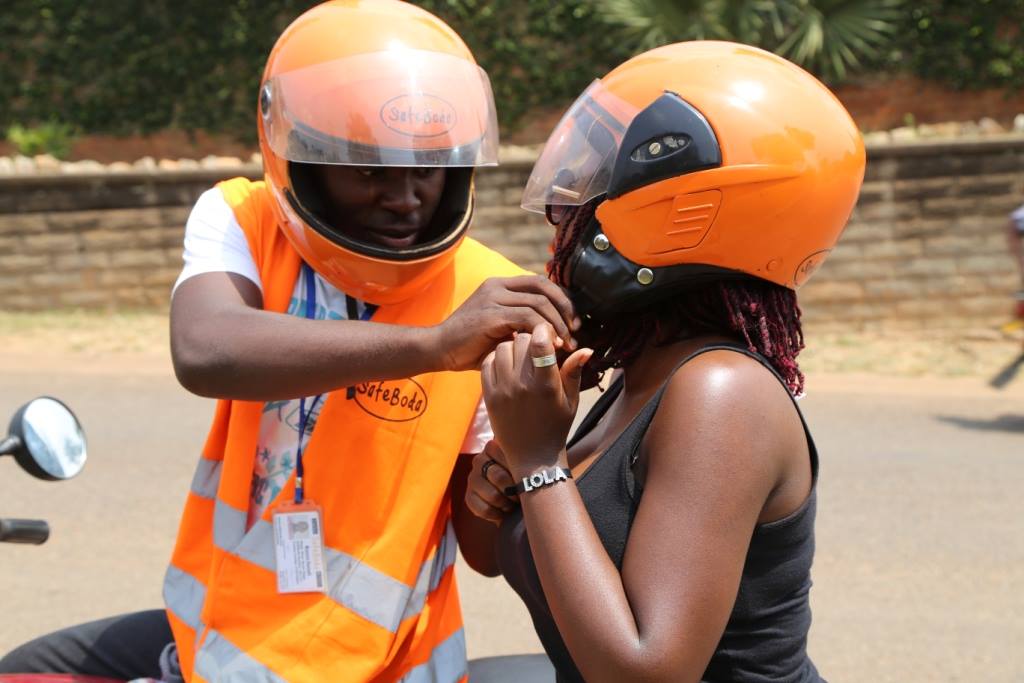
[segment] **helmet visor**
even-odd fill
[[[604,87],[600,80],[595,80],[574,103],[563,117],[549,138],[533,169],[524,191],[522,207],[529,211],[545,213],[548,206],[580,206],[607,191],[614,163],[623,137],[629,124],[640,110],[614,95]]]
[[[376,52],[359,54],[279,74],[267,80],[261,88],[259,107],[267,141],[272,152],[289,161],[328,164],[399,166],[481,166],[497,164],[498,124],[489,78],[479,66],[467,60],[439,52],[398,48]]]

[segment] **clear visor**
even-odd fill
[[[546,213],[547,206],[580,206],[607,191],[614,163],[623,137],[629,124],[640,110],[614,95],[604,87],[600,80],[595,80],[564,115],[549,138],[528,179],[521,206],[528,211]]]
[[[330,164],[400,166],[484,166],[498,163],[498,125],[492,92],[486,72],[470,61],[438,52],[399,48],[360,54],[280,74],[266,81],[261,89],[259,105],[268,144],[275,154],[291,161]]]

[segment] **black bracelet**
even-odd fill
[[[512,496],[525,493],[563,481],[566,481],[573,478],[571,470],[558,466],[542,469],[526,477],[523,477],[517,485],[506,487],[504,491],[506,496]]]

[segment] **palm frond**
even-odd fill
[[[632,43],[635,49],[642,50],[677,41],[701,39],[724,39],[731,36],[722,20],[723,7],[729,3],[720,0],[595,0],[595,4],[607,22],[621,27],[625,38]]]
[[[675,41],[699,39],[727,39],[765,47],[827,78],[844,78],[850,70],[879,57],[892,40],[907,0],[593,0],[607,22],[618,26],[633,49],[642,50]]]
[[[900,11],[905,4],[904,0],[794,0],[786,4],[784,21],[789,25],[789,34],[775,49],[779,54],[828,78],[844,79],[851,68],[859,67],[866,61],[878,58],[891,41],[901,17]]]

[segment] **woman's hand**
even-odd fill
[[[506,459],[507,469],[517,480],[541,467],[566,464],[564,446],[578,407],[580,380],[583,365],[588,361],[592,353],[590,349],[576,350],[560,368],[555,364],[537,368],[532,359],[554,356],[554,330],[544,322],[536,326],[531,334],[517,334],[513,342],[503,342],[485,358],[481,370],[485,400],[494,433]]]
[[[497,525],[501,523],[505,516],[515,508],[517,501],[515,496],[509,497],[504,494],[505,488],[514,485],[513,480],[504,462],[504,455],[496,442],[492,440],[487,443],[482,451],[474,456],[468,480],[465,499],[466,505],[474,515]]]

